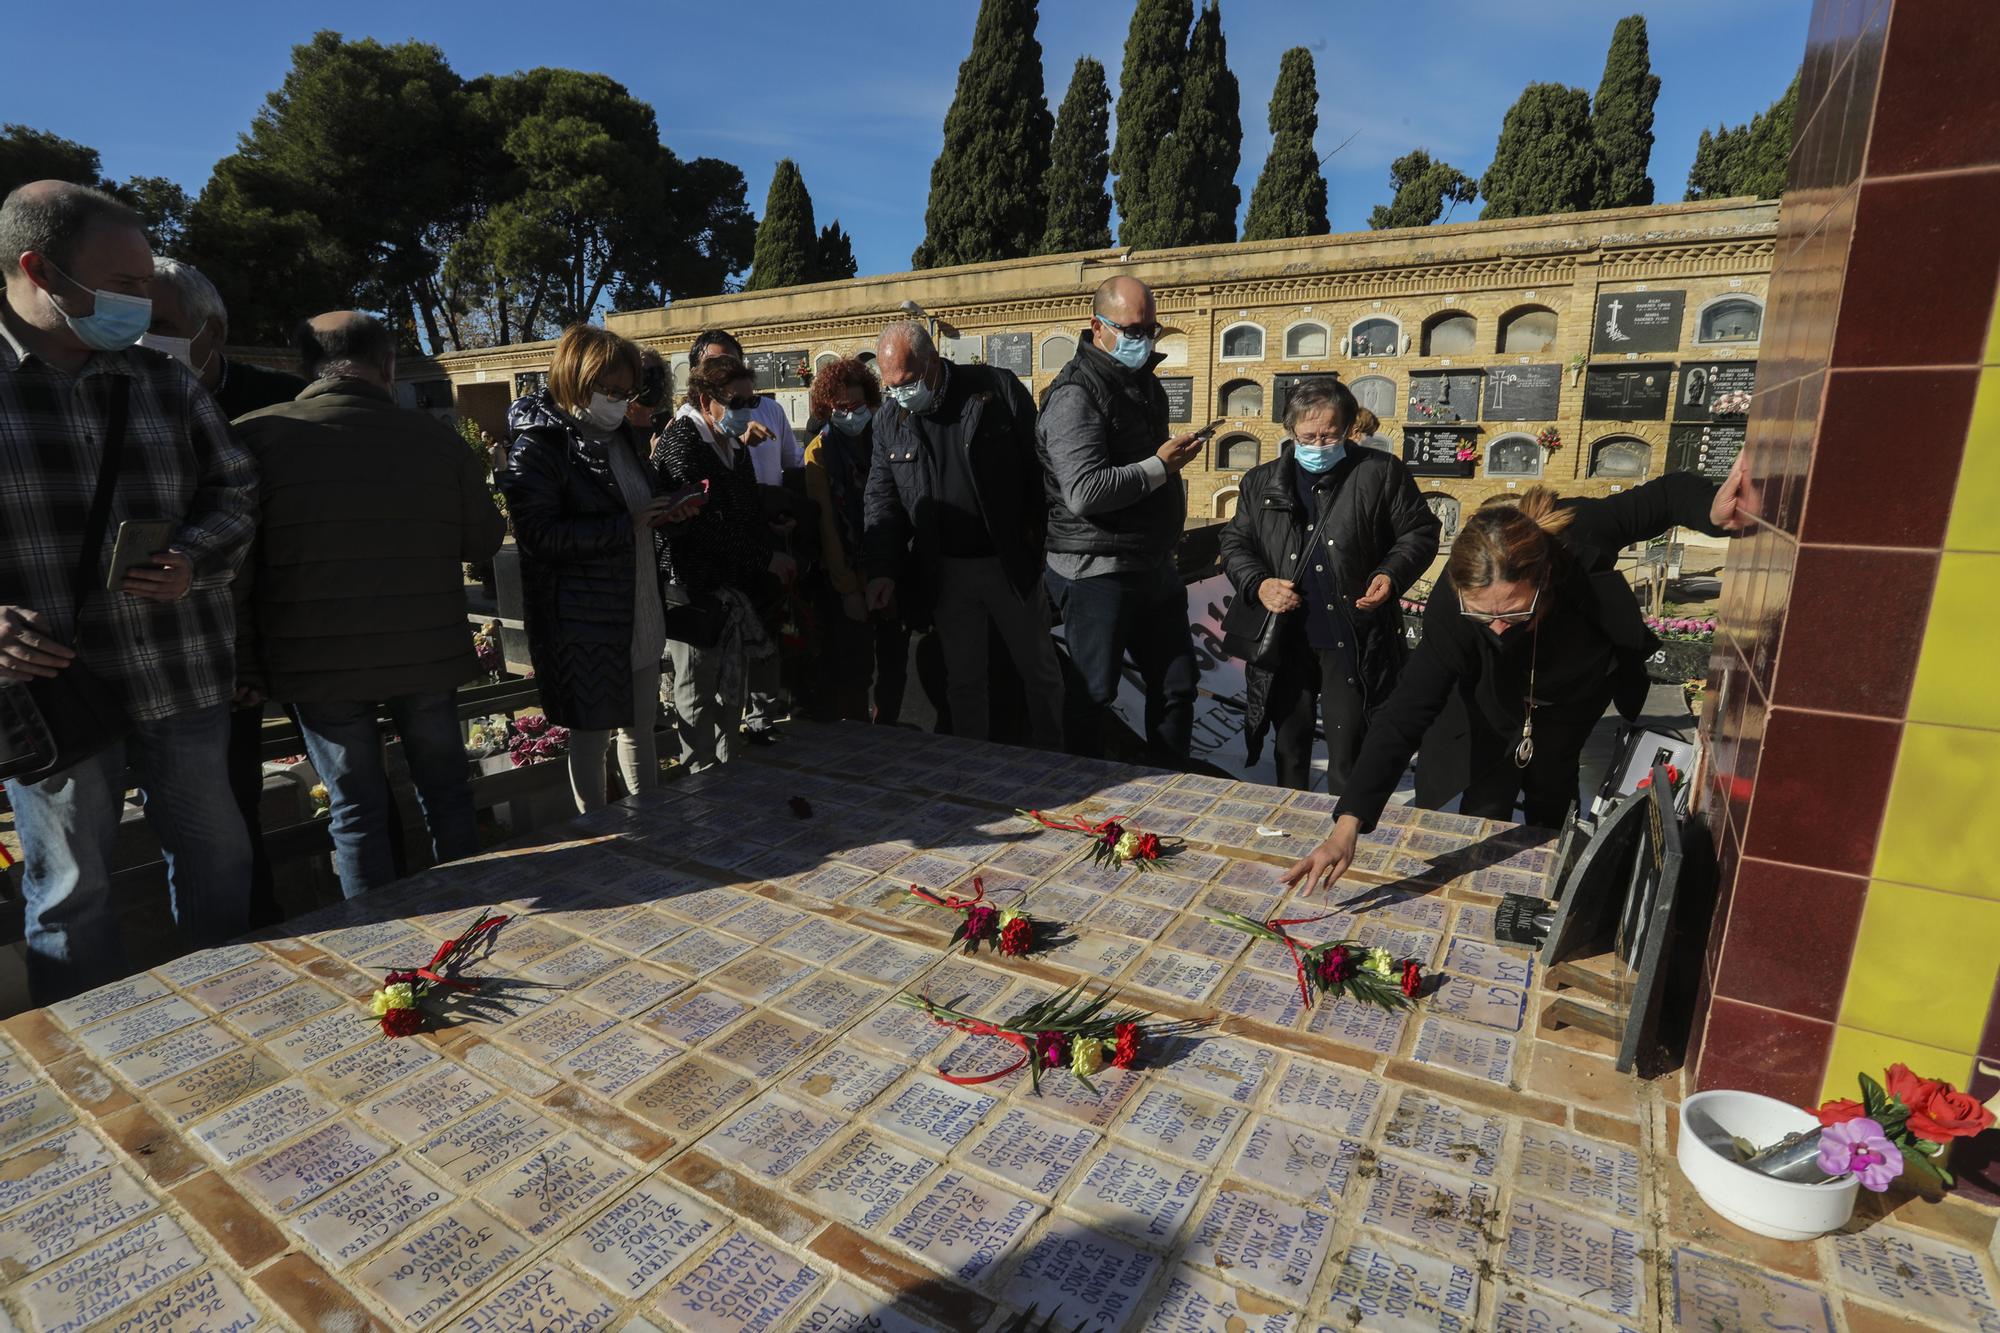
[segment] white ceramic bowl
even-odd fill
[[[1763,1147],[1819,1123],[1815,1116],[1795,1106],[1757,1093],[1714,1089],[1692,1095],[1682,1104],[1677,1153],[1679,1168],[1711,1209],[1735,1224],[1761,1235],[1784,1240],[1808,1240],[1843,1227],[1852,1215],[1860,1183],[1854,1178],[1811,1185],[1777,1180],[1739,1165],[1703,1143],[1703,1135],[1740,1138]]]

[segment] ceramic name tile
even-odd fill
[[[1512,1075],[1516,1043],[1512,1036],[1443,1018],[1428,1018],[1420,1027],[1412,1057],[1419,1062],[1488,1082],[1505,1085]]]
[[[1448,1170],[1488,1181],[1498,1174],[1507,1123],[1500,1118],[1479,1113],[1415,1090],[1405,1091],[1388,1118],[1382,1135],[1385,1145],[1410,1155],[1432,1159]]]
[[[464,1333],[505,1333],[520,1329],[573,1330],[578,1333],[606,1328],[616,1313],[615,1307],[588,1284],[560,1268],[539,1262],[482,1298],[453,1323]]]
[[[837,971],[866,980],[890,986],[901,986],[937,960],[934,952],[892,940],[876,938],[835,965]]]
[[[1465,880],[1465,887],[1473,892],[1496,897],[1512,894],[1530,897],[1549,898],[1555,887],[1547,874],[1505,865],[1490,865],[1475,871]]]
[[[1625,1322],[1520,1286],[1505,1284],[1496,1289],[1493,1302],[1493,1333],[1550,1333],[1554,1329],[1566,1333],[1640,1333],[1639,1321]]]
[[[584,941],[548,956],[523,969],[521,975],[526,980],[564,990],[573,990],[586,985],[626,962],[624,954],[598,943]]]
[[[123,1167],[115,1167],[90,1174],[63,1189],[55,1190],[0,1221],[0,1262],[15,1279],[35,1272],[158,1207]]]
[[[1272,1049],[1233,1038],[1198,1035],[1171,1038],[1157,1056],[1148,1055],[1148,1063],[1160,1077],[1215,1097],[1248,1106],[1275,1069],[1279,1056]]]
[[[110,983],[66,1000],[48,1006],[48,1013],[66,1028],[76,1029],[93,1025],[117,1014],[172,994],[171,988],[158,977],[149,973],[142,973],[133,977]]]
[[[382,1039],[380,1029],[366,1020],[364,1012],[343,1001],[339,1007],[307,1021],[302,1025],[264,1042],[265,1050],[292,1071],[300,1071]]]
[[[1282,1197],[1294,1199],[1331,1211],[1348,1192],[1357,1164],[1373,1156],[1362,1141],[1333,1134],[1267,1115],[1257,1115],[1237,1141],[1236,1152],[1229,1168],[1231,1175]]]
[[[1051,948],[1037,948],[1036,956],[1047,961],[1107,980],[1118,977],[1145,948],[1139,941],[1111,935],[1081,932],[1067,936],[1062,944]]]
[[[415,1147],[415,1153],[457,1190],[466,1190],[489,1178],[509,1162],[552,1139],[560,1132],[558,1126],[536,1111],[512,1099],[508,1097],[484,1107],[459,1122],[441,1130]]]
[[[1532,981],[1534,961],[1531,956],[1477,939],[1454,939],[1451,943],[1442,969],[1453,978],[1466,978],[1482,980],[1525,989]]]
[[[1436,1014],[1512,1033],[1519,1031],[1525,1016],[1526,995],[1521,989],[1466,976],[1445,976],[1426,997],[1426,1009]]]
[[[789,880],[786,887],[804,898],[826,903],[837,901],[873,879],[875,873],[863,868],[835,863],[823,866]],[[922,872],[933,873],[927,865]]]
[[[343,1121],[335,1121],[262,1159],[237,1167],[234,1180],[248,1193],[277,1211],[286,1213],[313,1200],[392,1151],[392,1145]]]
[[[821,973],[788,991],[771,1006],[774,1010],[827,1032],[837,1031],[888,995],[887,989],[833,973]]]
[[[1090,1077],[1095,1092],[1066,1071],[1050,1071],[1042,1078],[1039,1092],[1023,1091],[1021,1097],[1024,1103],[1046,1113],[1061,1116],[1094,1128],[1104,1129],[1120,1116],[1127,1101],[1145,1080],[1138,1071],[1107,1066]],[[1028,1088],[1027,1076],[1024,1070],[1011,1081],[1024,1089]],[[1004,1085],[990,1085],[997,1091]]]
[[[1043,1210],[1042,1205],[954,1170],[937,1175],[890,1231],[890,1239],[961,1282],[982,1285],[1022,1239]]]
[[[1378,1158],[1362,1216],[1365,1224],[1451,1255],[1475,1259],[1485,1252],[1488,1226],[1494,1221],[1494,1186],[1385,1155]]]
[[[758,900],[716,921],[718,928],[757,944],[761,944],[809,919],[810,913],[767,900]]]
[[[1639,1154],[1631,1149],[1527,1121],[1522,1128],[1522,1149],[1512,1177],[1516,1187],[1557,1198],[1573,1205],[1636,1220],[1642,1208],[1641,1164]]]
[[[1453,923],[1453,936],[1475,939],[1486,942],[1498,943],[1495,927],[1496,908],[1474,905],[1467,905],[1460,908]]]
[[[480,1200],[530,1240],[548,1240],[560,1234],[574,1220],[585,1215],[635,1174],[630,1167],[599,1145],[572,1131],[543,1142],[504,1168],[479,1193]]]
[[[794,1326],[795,1333],[931,1333],[927,1327],[912,1320],[874,1296],[865,1293],[843,1280],[835,1283],[811,1302]]]
[[[938,1024],[917,1009],[891,1003],[841,1035],[843,1042],[850,1041],[901,1059],[920,1061],[946,1042],[953,1034],[951,1029]]]
[[[1113,1132],[1120,1139],[1206,1168],[1220,1164],[1231,1139],[1249,1114],[1240,1106],[1191,1093],[1170,1086],[1156,1085],[1148,1088]]]
[[[1145,941],[1155,940],[1175,919],[1176,913],[1169,909],[1118,897],[1106,897],[1087,918],[1092,929],[1114,933]]]
[[[1253,1292],[1240,1291],[1191,1267],[1174,1267],[1152,1300],[1139,1333],[1206,1333],[1210,1330],[1226,1330],[1230,1333],[1298,1333],[1300,1317],[1268,1299]]]
[[[685,979],[645,962],[629,961],[611,970],[576,992],[574,999],[618,1019],[634,1018],[684,989],[690,984]]]
[[[0,1101],[0,1154],[10,1154],[25,1144],[71,1123],[76,1116],[73,1110],[53,1084],[45,1084]]]
[[[748,942],[707,927],[698,927],[681,935],[647,955],[649,960],[693,978],[705,977],[750,951],[752,947]]]
[[[961,1160],[997,1177],[1016,1188],[1045,1200],[1053,1198],[1070,1180],[1101,1136],[1094,1130],[1060,1120],[1027,1106],[1008,1104],[986,1122],[966,1143]]]
[[[997,1099],[982,1090],[954,1085],[921,1072],[899,1089],[884,1097],[868,1115],[869,1122],[881,1129],[941,1155],[949,1153],[997,1103]]]
[[[221,1014],[221,1020],[252,1040],[259,1040],[342,1006],[346,1002],[324,986],[312,981],[297,981],[284,988]]]
[[[749,1016],[723,1036],[710,1040],[703,1048],[706,1054],[760,1080],[773,1078],[789,1065],[827,1040],[831,1035],[767,1011],[759,1011]]]
[[[641,1025],[682,1046],[698,1045],[750,1011],[751,1006],[746,1002],[703,987],[695,987],[677,995],[647,1012],[640,1021]]]
[[[1475,1326],[1480,1278],[1472,1268],[1454,1261],[1419,1252],[1391,1241],[1364,1235],[1346,1247],[1320,1325],[1327,1329],[1362,1328],[1390,1333],[1468,1333]]]
[[[784,1082],[787,1089],[845,1114],[858,1113],[901,1076],[904,1066],[859,1050],[836,1046],[809,1061]]]
[[[1290,1056],[1272,1091],[1271,1108],[1296,1121],[1322,1126],[1328,1130],[1353,1137],[1366,1137],[1373,1127],[1384,1100],[1385,1086],[1381,1080],[1362,1071],[1299,1056]]]
[[[243,943],[196,951],[152,969],[154,973],[176,987],[190,989],[224,973],[251,963],[268,960],[270,955],[254,944]]]
[[[337,1106],[298,1077],[270,1087],[243,1102],[191,1127],[192,1136],[225,1165],[232,1165],[318,1125],[338,1114]]]
[[[1306,1030],[1336,1042],[1380,1055],[1392,1054],[1400,1045],[1408,1017],[1404,1011],[1391,1011],[1344,996],[1330,997],[1317,997],[1306,1023]]]
[[[32,1089],[42,1079],[42,1073],[38,1068],[24,1059],[14,1056],[4,1041],[0,1041],[0,1099],[11,1098]]]
[[[1643,1263],[1639,1254],[1642,1239],[1635,1231],[1542,1199],[1516,1197],[1508,1211],[1502,1261],[1512,1280],[1528,1282],[1549,1292],[1636,1323],[1641,1318],[1640,1303],[1646,1287]]]
[[[1187,916],[1163,935],[1160,942],[1175,949],[1225,962],[1233,961],[1247,946],[1249,939],[1243,932],[1199,917]]]
[[[1189,1217],[1205,1181],[1202,1174],[1135,1149],[1114,1145],[1098,1156],[1064,1198],[1063,1206],[1103,1228],[1159,1250],[1171,1245]]]
[[[316,1069],[315,1075],[331,1096],[346,1105],[354,1105],[366,1100],[404,1078],[423,1072],[429,1077],[439,1076],[443,1057],[429,1045],[412,1041],[378,1037],[374,1042],[337,1057]]]
[[[555,1253],[625,1298],[643,1297],[730,1224],[727,1216],[654,1178],[641,1182],[561,1243]]]
[[[2000,1333],[2000,1303],[1976,1253],[1927,1234],[1877,1225],[1860,1234],[1837,1234],[1832,1238],[1837,1265],[1832,1276],[1845,1290],[1895,1309],[1935,1320],[1946,1327],[1980,1333]]]
[[[1676,1329],[1689,1333],[1752,1333],[1781,1328],[1807,1333],[1833,1333],[1834,1323],[1825,1296],[1810,1287],[1737,1263],[1683,1247],[1672,1252],[1673,1301],[1672,1314]]]
[[[720,1119],[756,1089],[755,1080],[699,1057],[684,1057],[663,1070],[657,1078],[641,1084],[622,1099],[622,1106],[632,1114],[679,1138],[692,1137]]]
[[[703,1136],[703,1150],[750,1173],[775,1179],[789,1174],[839,1130],[845,1121],[775,1092],[765,1092]]]
[[[658,1296],[656,1308],[679,1327],[706,1333],[764,1333],[786,1321],[795,1309],[803,1305],[823,1280],[824,1274],[740,1231],[727,1239]]]
[[[1119,896],[1133,901],[1171,909],[1184,909],[1203,890],[1201,881],[1163,872],[1140,875],[1120,887]]]
[[[392,948],[407,948],[412,955],[420,951],[427,957],[434,950],[436,941],[427,941],[417,928],[403,921],[388,920],[360,924],[310,937],[325,952],[351,960],[376,952]],[[414,966],[424,960],[417,959],[408,965]]]
[[[171,1286],[151,1293],[105,1328],[122,1333],[240,1333],[247,1333],[263,1324],[263,1313],[230,1277],[213,1267],[180,1279]]]
[[[207,1260],[174,1219],[157,1213],[125,1231],[93,1245],[27,1282],[17,1290],[17,1298],[40,1330],[77,1331],[106,1318],[127,1305],[197,1271]]]
[[[419,1329],[435,1326],[452,1310],[530,1252],[527,1241],[488,1212],[469,1202],[455,1205],[425,1227],[399,1236],[383,1253],[361,1265],[355,1281],[408,1326]]]
[[[606,1097],[614,1097],[642,1079],[652,1076],[669,1060],[680,1053],[680,1048],[636,1030],[620,1027],[612,1030],[572,1052],[556,1064],[556,1072],[564,1079]]]
[[[1081,1328],[1091,1333],[1120,1333],[1139,1315],[1146,1290],[1162,1262],[1159,1257],[1119,1240],[1064,1221],[1052,1227],[1027,1248],[1005,1286],[1003,1298],[1017,1307],[1051,1303],[1055,1293],[1061,1293],[1064,1328]]]
[[[1214,997],[1213,1004],[1221,1012],[1257,1019],[1275,1026],[1289,1028],[1298,1025],[1305,1012],[1304,1000],[1297,985],[1288,980],[1249,972],[1239,972],[1228,981]]]
[[[106,1058],[159,1039],[179,1029],[202,1021],[208,1016],[187,999],[177,994],[118,1012],[112,1017],[75,1033],[77,1042],[94,1055]]]
[[[497,1088],[469,1070],[453,1066],[360,1105],[358,1111],[367,1122],[405,1144],[416,1142],[466,1115],[482,1103],[499,1094]]]
[[[1189,1262],[1227,1276],[1227,1280],[1297,1307],[1304,1307],[1326,1259],[1331,1237],[1331,1219],[1326,1213],[1246,1189],[1226,1188],[1216,1194],[1191,1232],[1183,1257]]]
[[[793,1192],[809,1207],[853,1223],[867,1232],[878,1229],[914,1191],[942,1165],[939,1160],[906,1146],[870,1128],[860,1127],[837,1144],[793,1185]]]
[[[692,931],[695,927],[688,923],[649,907],[599,930],[597,937],[611,947],[629,954],[645,955]]]
[[[455,1196],[401,1159],[393,1159],[371,1168],[328,1193],[290,1219],[289,1225],[326,1260],[329,1271],[336,1271],[369,1254],[437,1207],[455,1201]]]
[[[157,1083],[147,1091],[149,1098],[156,1104],[160,1118],[177,1127],[187,1125],[287,1077],[287,1070],[261,1051],[237,1049],[209,1063]]]
[[[92,1131],[80,1126],[51,1136],[11,1159],[6,1170],[0,1172],[0,1215],[76,1183],[84,1177],[113,1163],[112,1150]]]

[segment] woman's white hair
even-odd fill
[[[227,311],[219,292],[210,280],[192,265],[167,257],[157,257],[154,262],[154,281],[173,284],[192,321],[199,328],[212,321],[218,328],[218,340],[226,341],[228,322]]]

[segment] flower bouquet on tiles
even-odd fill
[[[1001,1070],[977,1075],[956,1075],[938,1070],[938,1077],[957,1085],[969,1086],[996,1081],[1027,1067],[1032,1085],[1038,1092],[1040,1077],[1046,1071],[1067,1070],[1095,1095],[1098,1091],[1089,1079],[1106,1066],[1129,1069],[1143,1060],[1148,1045],[1170,1035],[1198,1029],[1198,1022],[1158,1022],[1150,1011],[1112,1009],[1115,993],[1107,987],[1095,996],[1088,995],[1086,981],[995,1022],[940,1004],[921,994],[902,993],[897,1001],[922,1011],[939,1024],[970,1034],[996,1037],[1020,1049],[1021,1058]]]
[[[975,876],[971,898],[944,892],[940,897],[913,883],[908,891],[911,897],[958,914],[961,919],[951,938],[949,947],[964,943],[966,954],[974,953],[982,942],[1005,956],[1024,956],[1054,931],[1051,923],[1039,922],[1019,907],[1000,908],[986,900],[983,878]]]
[[[396,1039],[425,1030],[433,1016],[426,1007],[436,993],[477,993],[482,985],[481,980],[461,977],[458,970],[470,958],[476,948],[510,919],[503,915],[492,915],[483,910],[467,930],[441,943],[428,964],[417,969],[388,971],[383,986],[371,995],[371,1010],[385,1035]]]
[[[1210,921],[1283,946],[1292,957],[1304,1007],[1311,1007],[1315,993],[1345,997],[1390,1011],[1412,1007],[1427,982],[1419,962],[1412,959],[1397,960],[1384,949],[1346,938],[1302,947],[1286,929],[1327,919],[1324,915],[1305,918],[1258,920],[1237,913],[1223,912],[1206,918]]]
[[[1920,1078],[1900,1062],[1887,1068],[1883,1084],[1864,1074],[1859,1076],[1860,1100],[1840,1099],[1827,1101],[1816,1112],[1821,1123],[1814,1166],[1829,1179],[1857,1176],[1863,1187],[1880,1193],[1901,1176],[1918,1189],[1950,1187],[1954,1179],[1942,1160],[1953,1140],[1977,1135],[1995,1126],[1995,1105],[1984,1105],[1943,1081]]]
[[[1149,870],[1154,862],[1177,855],[1184,847],[1179,839],[1168,839],[1130,827],[1116,819],[1094,822],[1081,817],[1058,819],[1038,810],[1017,810],[1016,813],[1048,829],[1087,834],[1093,839],[1092,859],[1096,864],[1117,867],[1131,866],[1141,871]]]

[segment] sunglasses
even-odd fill
[[[1143,325],[1137,324],[1121,324],[1101,316],[1094,316],[1098,321],[1119,332],[1143,339],[1156,340],[1164,333],[1164,326],[1156,322]]]
[[[761,396],[755,392],[734,398],[717,398],[713,400],[720,403],[725,408],[736,410],[753,410],[760,404]]]
[[[1499,613],[1490,613],[1465,610],[1461,610],[1460,614],[1473,622],[1486,625],[1499,624],[1521,624],[1531,620],[1536,613],[1541,589],[1538,586],[1529,607],[1524,610]]]

